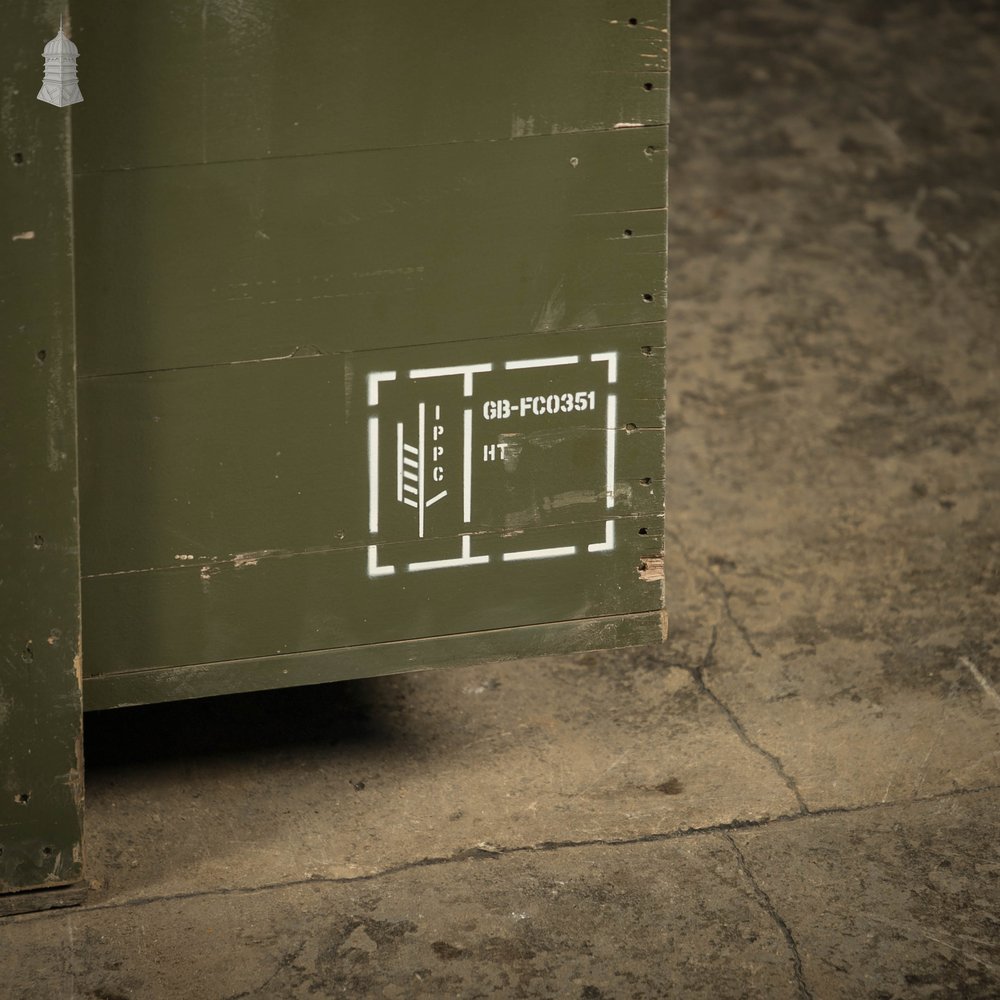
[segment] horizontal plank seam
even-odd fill
[[[322,358],[369,355],[374,357],[383,352],[396,354],[413,348],[405,345],[379,348],[355,348],[338,351],[324,351],[312,345],[300,345],[288,354],[262,358],[255,358],[158,368],[87,374],[78,374],[77,382],[139,375],[166,374],[176,372],[288,361],[305,361]],[[528,331],[520,331],[487,338],[468,338],[457,340],[433,341],[419,346],[428,347],[470,345],[484,345],[512,340],[516,338],[590,334],[612,331],[652,328],[661,330],[665,327],[666,319],[662,315],[658,318],[639,322]],[[652,345],[661,349],[661,345]]]
[[[373,543],[381,547],[412,544],[412,540],[374,542],[367,540],[333,546],[322,546],[297,550],[265,549],[227,555],[193,555],[166,565],[149,567],[124,569],[82,574],[81,580],[185,570],[232,566],[236,569],[250,568],[264,561],[285,560],[293,558],[365,551]],[[579,526],[584,529],[588,527],[599,528],[611,519],[617,523],[636,522],[661,515],[662,509],[658,506],[650,511],[640,511],[624,514],[609,511],[598,519],[584,521],[568,520],[542,526],[533,525],[526,529],[477,529],[448,534],[426,536],[425,542],[459,541],[465,535],[475,538],[515,537],[527,530],[554,530]],[[662,533],[649,538],[662,537]]]
[[[653,122],[645,122],[627,130],[614,127],[538,134],[533,135],[497,137],[477,139],[460,139],[426,143],[417,143],[399,146],[381,146],[308,153],[269,155],[221,160],[192,161],[138,166],[110,167],[97,170],[85,170],[74,172],[74,178],[79,178],[116,173],[130,173],[140,171],[274,161],[362,154],[391,151],[493,143],[517,142],[576,135],[623,134],[636,133],[641,129],[663,129],[669,127],[669,120]]]
[[[367,643],[338,647],[327,647],[229,660],[211,661],[188,664],[154,666],[94,675],[84,677],[85,688],[99,681],[109,681],[124,677],[132,678],[194,669],[321,656],[328,653],[347,654],[352,652],[376,650],[435,642],[439,640],[489,636],[512,632],[591,623],[597,625],[614,621],[626,622],[643,618],[659,617],[662,609],[657,608],[624,614],[615,614],[557,621],[499,627],[471,632],[451,633],[374,643]],[[525,654],[522,659],[532,659],[531,655]]]

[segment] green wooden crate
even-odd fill
[[[56,32],[63,3],[9,0],[0,48],[0,247],[0,389],[3,398],[0,623],[4,644],[0,681],[0,891],[53,888],[6,898],[7,909],[74,902],[81,877],[82,711],[488,660],[658,641],[665,633],[662,584],[668,28],[662,0],[513,0],[501,9],[453,2],[302,0],[73,1],[66,31],[78,46],[83,103],[61,109],[37,101],[42,45]]]

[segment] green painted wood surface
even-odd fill
[[[638,579],[641,558],[659,554],[662,522],[662,454],[662,352],[646,344],[659,330],[648,326],[270,362],[84,380],[81,385],[84,468],[84,605],[88,631],[87,675],[346,646],[659,609],[660,586]],[[428,511],[425,535],[418,539],[413,511],[395,500],[395,449],[383,448],[380,525],[370,531],[368,424],[375,411],[392,427],[411,420],[422,400],[442,407],[444,488],[450,494]],[[561,399],[593,391],[595,409],[486,419],[485,409],[497,400]],[[371,577],[368,545],[380,545],[379,563],[403,565],[458,557],[461,535],[470,536],[470,553],[491,563]],[[406,373],[452,364],[492,365],[493,371],[475,374],[471,397],[463,395],[463,378],[405,379]],[[613,506],[607,507],[608,395],[615,395]],[[468,407],[471,438],[471,504],[464,521],[464,453],[464,413]],[[381,385],[381,407],[369,406],[370,378],[391,360],[399,377]],[[550,559],[504,561],[510,553],[572,547],[577,551]],[[560,360],[571,351],[577,363],[506,370],[520,359]],[[587,551],[605,538],[610,519],[617,543],[611,552]],[[507,460],[486,459],[486,450],[504,444]],[[609,384],[608,351],[615,357],[615,383]]]
[[[488,143],[475,143],[82,175],[76,182],[77,228],[87,247],[78,258],[79,371],[86,376],[284,357],[298,352],[336,352],[499,337],[532,332],[664,321],[665,129],[657,127]]]
[[[35,100],[42,72],[41,48],[58,26],[58,6],[33,0],[13,0],[5,5],[0,48],[0,437],[0,892],[72,883],[81,877],[82,764],[81,739],[79,553],[76,489],[77,468],[68,112]],[[5,899],[0,911],[34,907],[29,897]],[[44,905],[67,901],[64,895],[46,895]]]
[[[202,695],[502,656],[650,640],[662,629],[663,388],[666,246],[667,33],[665,9],[645,1],[626,8],[600,0],[518,1],[500,11],[456,2],[419,5],[212,0],[146,5],[76,0],[73,23],[86,99],[74,121],[83,581],[87,707]],[[406,444],[427,458],[420,514],[406,502]],[[135,39],[152,40],[140,57]]]
[[[368,541],[366,370],[380,370],[388,359],[404,370],[456,362],[459,357],[500,366],[508,358],[618,350],[618,374],[630,397],[619,401],[620,427],[630,422],[652,433],[618,431],[615,516],[640,515],[655,520],[662,511],[663,350],[646,344],[662,335],[657,325],[513,338],[501,341],[188,369],[80,380],[81,490],[84,505],[83,574],[88,579],[116,573],[142,573],[234,561],[254,552],[290,555],[365,545]],[[496,398],[593,386],[606,381],[606,366],[591,363],[589,377],[554,368],[542,375],[494,372],[487,382],[477,378],[473,431],[476,445],[517,440],[523,454],[516,469],[503,462],[478,463],[469,531],[507,531],[594,519],[596,503],[604,508],[604,477],[593,472],[603,453],[587,444],[600,435],[607,415],[602,410],[501,421],[483,419],[483,405]],[[430,529],[450,537],[454,525],[432,525]],[[395,540],[406,539],[406,525]]]
[[[296,686],[446,666],[458,666],[523,658],[527,649],[533,656],[556,655],[568,652],[648,644],[661,640],[664,626],[662,613],[647,613],[415,640],[253,659],[141,670],[86,678],[83,686],[87,711],[215,695],[221,690],[233,693],[277,686]]]
[[[497,535],[475,536],[473,554],[491,556],[491,564],[441,571],[432,580],[413,572],[371,581],[366,578],[366,551],[359,548],[288,558],[261,559],[256,565],[220,564],[206,571],[196,564],[158,573],[110,576],[87,581],[88,670],[107,672],[243,658],[496,629],[506,627],[659,610],[662,602],[659,583],[641,582],[637,570],[642,554],[661,549],[661,532],[650,528],[650,538],[637,535],[642,522],[621,520],[618,530],[620,541],[614,552],[553,558],[533,564],[501,564],[500,551],[512,551]],[[595,520],[544,532],[526,532],[519,540],[530,549],[599,542],[604,538],[604,523]],[[431,558],[458,557],[461,548],[453,543],[430,547]],[[386,561],[397,559],[402,551],[391,544],[379,550]]]
[[[73,0],[73,34],[80,48],[85,100],[76,113],[75,163],[83,171],[253,159],[610,129],[622,123],[664,124],[668,75],[665,5],[658,0],[510,0],[500,7],[450,0],[404,3],[397,0],[176,0],[142,4],[129,0]]]

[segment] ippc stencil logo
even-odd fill
[[[372,372],[367,375],[369,515],[368,573],[373,577],[501,562],[547,559],[614,549],[614,525],[617,404],[617,351],[591,354],[517,359],[500,362]],[[600,535],[567,542],[566,521],[558,516],[562,504],[584,502],[607,512]]]
[[[79,56],[78,48],[64,33],[61,18],[58,34],[44,46],[43,53],[45,67],[43,82],[36,99],[59,107],[63,107],[82,102],[83,98],[78,84],[76,63]]]
[[[426,403],[421,402],[417,407],[416,430],[409,443],[405,438],[404,421],[397,422],[397,459],[396,466],[397,498],[399,502],[416,509],[418,513],[418,537],[423,538],[425,533],[425,511],[448,496],[448,489],[440,488],[445,478],[446,459],[445,430],[441,406],[436,404],[430,412]]]

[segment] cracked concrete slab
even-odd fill
[[[743,8],[709,2],[675,8],[675,89],[670,457],[674,490],[667,558],[673,656],[696,663],[719,633],[704,679],[759,746],[778,759],[810,808],[891,801],[1000,781],[1000,521],[996,448],[1000,419],[998,311],[1000,304],[1000,201],[995,164],[1000,153],[1000,92],[990,82],[1000,70],[1000,14],[994,5],[845,3],[835,8],[771,0]]]
[[[861,997],[960,997],[966,1000],[993,1000],[1000,990],[1000,792],[948,796],[934,801],[806,819],[795,823],[773,824],[763,831],[734,831],[731,835],[767,900],[788,928],[801,964],[804,983],[812,997],[855,999]]]
[[[710,1000],[723,996],[797,998],[792,956],[782,933],[753,890],[731,846],[721,835],[695,835],[658,843],[520,852],[435,866],[419,866],[379,878],[345,883],[317,882],[255,892],[229,892],[45,918],[28,918],[7,929],[0,973],[11,1000],[32,1000],[39,996],[140,997],[186,1000],[193,995],[231,1000],[327,996],[409,998],[508,996],[603,1000],[620,997],[682,997]]]
[[[617,840],[797,812],[795,798],[767,760],[744,743],[725,714],[699,686],[691,671],[633,657],[626,672],[586,655],[576,660],[544,660],[398,677],[191,704],[158,706],[88,717],[88,866],[98,900],[119,900],[222,886],[250,886],[306,877],[364,875],[424,857],[446,857],[478,844],[516,847],[563,841]]]

